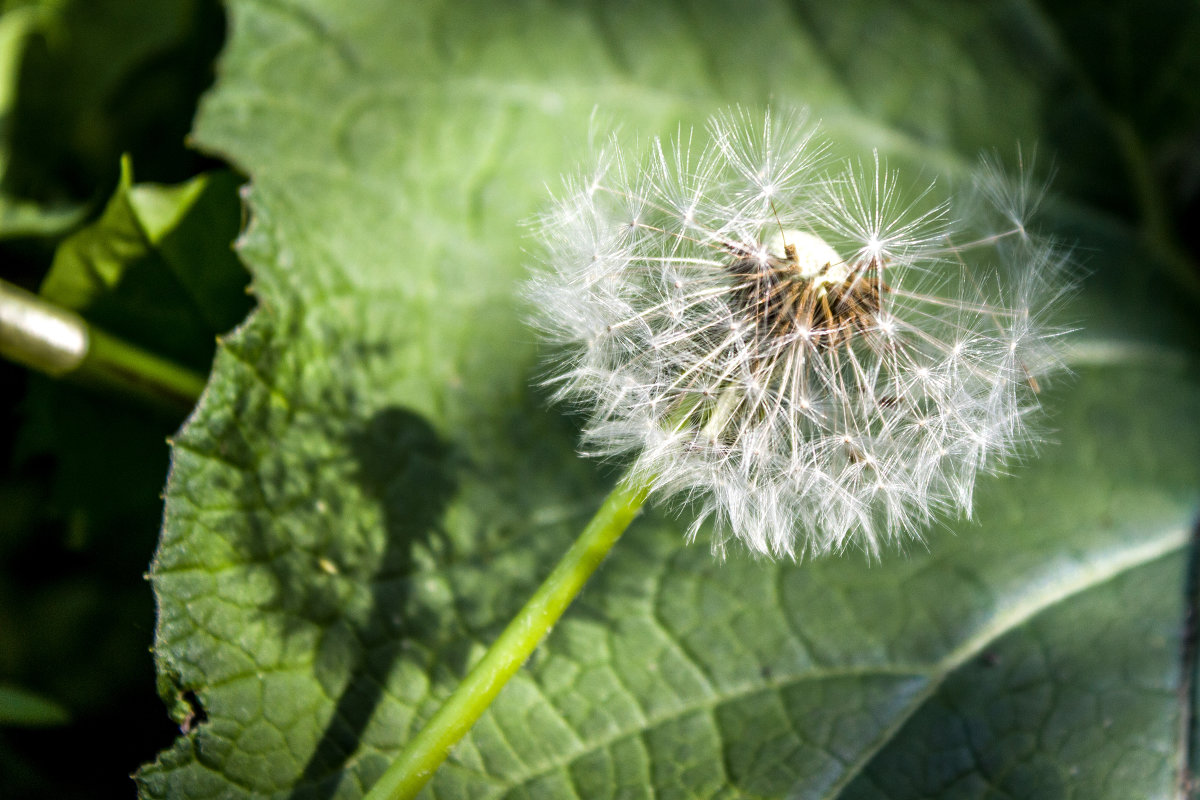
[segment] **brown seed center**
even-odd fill
[[[879,277],[880,267],[877,258],[851,265],[841,261],[826,263],[814,271],[811,265],[802,265],[793,244],[787,244],[784,256],[739,257],[726,267],[734,280],[733,295],[735,304],[765,343],[798,337],[808,340],[813,347],[822,350],[847,344],[855,334],[873,330],[881,304],[881,294],[889,290]]]

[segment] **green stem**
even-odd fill
[[[205,385],[204,376],[92,326],[74,311],[58,306],[7,282],[0,281],[0,355],[54,377],[68,377],[132,394],[185,411],[192,407]]]
[[[643,484],[636,485],[626,477],[614,488],[586,527],[549,576],[435,714],[406,746],[366,796],[365,800],[402,800],[415,797],[455,745],[487,708],[509,679],[524,662],[561,616],[634,518],[646,499],[650,487]]]
[[[204,376],[120,339],[89,325],[89,347],[86,357],[76,373],[80,379],[100,384],[187,411],[191,409],[205,386]]]

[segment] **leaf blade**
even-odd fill
[[[940,115],[921,120],[926,101],[878,106],[846,89],[866,78],[789,74],[788,65],[820,63],[821,26],[768,2],[733,20],[704,10],[507,9],[491,18],[461,6],[354,17],[316,3],[306,9],[237,5],[224,85],[207,99],[197,137],[252,175],[254,223],[240,252],[252,266],[262,307],[221,352],[209,396],[181,440],[168,493],[168,519],[153,576],[163,609],[159,652],[186,688],[194,688],[210,718],[140,777],[147,796],[228,789],[267,795],[357,796],[520,603],[603,494],[607,478],[571,455],[572,430],[523,385],[534,368],[534,346],[510,297],[524,270],[517,222],[537,210],[542,189],[579,156],[597,97],[642,133],[665,132],[731,101],[808,100],[850,148],[882,138],[905,164],[936,152],[930,163],[962,167],[974,147],[1037,134],[1042,98],[1023,72],[1005,76],[1003,42],[974,59],[988,14],[966,8],[934,38],[975,32],[951,50],[1025,112],[980,103],[956,121],[952,93],[934,99]],[[637,525],[563,622],[433,781],[430,797],[809,795],[860,791],[855,780],[888,754],[927,688],[972,663],[969,657],[1084,593],[1091,569],[1120,573],[1179,549],[1197,498],[1194,367],[1163,369],[1116,364],[1080,367],[1079,383],[1047,394],[1062,438],[1038,462],[980,487],[979,526],[930,533],[931,549],[866,568],[850,559],[797,566],[713,560],[704,547],[684,547],[678,524],[658,514]],[[1124,262],[1104,256],[1082,306],[1119,342],[1176,341],[1178,327],[1128,310],[1153,308]],[[937,87],[896,67],[904,47],[860,67],[910,98]],[[654,22],[684,32],[660,53],[635,44]],[[899,14],[919,33],[929,16],[878,7],[873,12]],[[722,44],[765,36],[758,56]],[[1119,231],[1113,234],[1141,264],[1153,259]],[[255,758],[238,748],[239,734],[261,749]],[[783,702],[771,685],[800,686]],[[420,476],[435,475],[425,498]]]

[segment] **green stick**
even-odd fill
[[[188,411],[193,407],[205,385],[204,376],[89,325],[89,347],[87,356],[77,372],[79,379],[111,387],[116,390],[137,395],[155,402]]]
[[[408,744],[366,796],[366,800],[401,800],[415,797],[455,745],[487,708],[509,679],[524,662],[573,600],[639,511],[649,491],[649,486],[631,484],[626,477],[608,496],[595,515],[549,576],[435,714]]]
[[[74,311],[57,306],[12,284],[0,280],[0,355],[54,377],[67,377],[129,393],[184,411],[190,410],[206,384],[204,376],[93,327]]]

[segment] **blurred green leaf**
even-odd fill
[[[50,699],[16,686],[0,684],[0,726],[15,726],[36,727],[62,725],[69,721],[69,714],[61,705]]]
[[[31,5],[5,11],[0,18],[0,178],[8,174],[11,159],[10,144],[19,75],[27,41],[40,30],[50,16],[43,8]],[[85,210],[82,204],[64,203],[48,206],[0,191],[0,238],[28,236],[48,236],[63,233],[80,220]]]
[[[5,3],[0,22],[0,239],[59,236],[83,220],[91,203],[111,188],[119,154],[133,151],[145,173],[161,180],[179,180],[198,170],[203,160],[183,149],[197,94],[211,81],[210,65],[221,39],[221,19],[215,0],[177,0],[148,4],[130,0],[35,0]]]
[[[162,512],[160,497],[169,454],[163,438],[178,429],[179,416],[161,414],[73,386],[30,377],[9,363],[0,368],[0,564],[0,679],[55,699],[71,712],[71,724],[43,729],[0,729],[0,796],[25,798],[128,797],[128,773],[170,738],[171,725],[161,717],[146,649],[152,637],[153,600],[143,575]],[[142,180],[179,181],[214,161],[184,148],[198,93],[212,80],[212,60],[223,41],[224,18],[216,0],[100,0],[4,0],[0,28],[0,276],[32,290],[43,279],[58,240],[103,205],[116,183],[121,152],[133,152]],[[205,235],[206,247],[223,248],[221,264],[234,263],[228,251],[240,214],[231,176],[226,178],[228,219]],[[185,346],[185,337],[168,319],[166,340],[180,344],[180,354],[207,370],[215,344],[210,329]],[[145,302],[153,319],[157,299],[143,295],[122,314],[111,297],[100,302],[126,325],[147,316],[134,310]],[[232,325],[249,305],[239,283],[233,293]],[[62,753],[73,753],[74,768],[62,770]]]
[[[179,427],[179,416],[88,389],[31,376],[0,497],[0,680],[13,680],[53,696],[70,708],[74,722],[55,744],[42,745],[60,755],[62,746],[109,730],[110,738],[88,752],[107,756],[110,775],[123,775],[144,752],[157,726],[131,723],[119,714],[138,715],[139,690],[154,703],[153,677],[145,656],[151,633],[152,606],[142,575],[161,512],[159,497],[169,457],[165,439]],[[213,172],[176,186],[133,183],[129,167],[102,217],[62,242],[43,289],[44,296],[145,347],[207,373],[218,337],[243,317],[252,302],[243,289],[247,275],[231,249],[242,219],[235,175]],[[45,752],[27,735],[0,738],[0,795],[59,797],[80,778],[70,775],[38,776],[31,755]],[[88,796],[107,796],[104,779],[88,782]],[[6,376],[6,387],[23,385]]]
[[[685,546],[680,524],[656,513],[635,524],[593,584],[431,783],[428,797],[952,797],[996,792],[1022,798],[1169,796],[1182,760],[1177,679],[1188,531],[1200,499],[1200,392],[1189,320],[1152,202],[1172,207],[1155,188],[1162,135],[1123,147],[1109,94],[1095,91],[1060,19],[1028,4],[897,3],[689,4],[341,5],[317,0],[301,4],[230,3],[233,28],[217,89],[207,97],[195,136],[252,176],[252,225],[242,245],[261,307],[219,352],[210,386],[174,449],[163,537],[152,571],[160,606],[157,654],[168,697],[190,731],[139,776],[145,797],[358,797],[521,604],[598,503],[612,479],[574,456],[572,423],[526,388],[536,372],[535,346],[514,296],[528,260],[521,224],[546,202],[544,186],[575,167],[596,129],[665,135],[726,105],[808,104],[847,154],[879,148],[914,177],[961,173],[981,148],[1013,152],[1018,142],[1052,145],[1066,199],[1051,215],[1088,259],[1075,381],[1046,391],[1057,441],[1034,463],[978,487],[977,523],[929,532],[929,550],[890,555],[878,566],[850,557],[800,565],[713,559],[704,545]],[[1200,10],[1178,4],[1179,30],[1194,30]],[[1177,47],[1175,66],[1194,67],[1200,48]],[[1197,130],[1194,109],[1181,103],[1177,130]],[[1084,148],[1071,133],[1091,128],[1095,146]]]
[[[212,80],[211,62],[221,41],[222,18],[215,0],[171,0],[149,3],[132,0],[39,0],[4,15],[24,14],[36,19],[14,63],[17,73],[8,115],[5,148],[9,156],[2,186],[9,195],[48,205],[100,199],[112,186],[120,153],[132,153],[146,179],[177,182],[198,171],[202,160],[183,148],[197,96]]]

